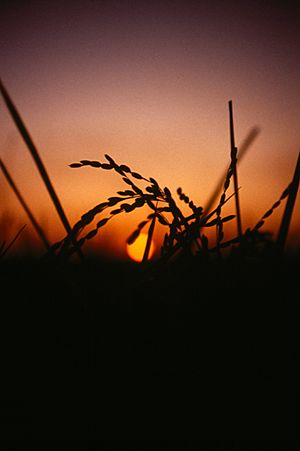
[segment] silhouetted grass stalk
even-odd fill
[[[260,131],[258,127],[253,127],[242,143],[238,149],[237,160],[237,164],[241,162],[241,160],[245,155],[251,145],[259,133]],[[204,208],[203,213],[205,215],[210,211],[221,191],[223,187],[224,181],[230,168],[229,166],[224,172],[220,178],[206,204]]]
[[[235,198],[236,209],[237,227],[238,236],[242,236],[242,227],[240,207],[238,187],[237,164],[237,149],[235,145],[234,129],[233,114],[232,102],[230,99],[229,104],[229,109],[230,131],[231,153],[232,168],[234,184]]]
[[[21,228],[17,233],[15,236],[7,246],[5,248],[5,243],[6,242],[2,243],[0,250],[0,258],[3,258],[8,251],[13,245],[21,234],[25,227],[26,227],[26,223],[25,225],[21,227]]]
[[[33,142],[27,129],[21,117],[11,99],[1,80],[0,81],[0,90],[9,111],[32,156],[52,201],[64,227],[68,234],[72,231],[71,227],[58,197],[45,167],[40,157],[37,149]],[[73,238],[73,243],[76,250],[82,260],[83,256],[81,249],[77,245],[75,240]]]
[[[156,216],[155,213],[150,224],[149,230],[148,233],[147,240],[144,253],[143,256],[142,263],[144,263],[148,261],[150,252],[151,244],[153,239],[153,235],[156,221]]]
[[[277,245],[279,253],[282,254],[284,249],[287,237],[290,224],[295,203],[299,185],[300,173],[300,154],[299,152],[297,162],[292,182],[290,186],[290,189],[282,219],[278,235],[277,241]]]
[[[15,194],[23,208],[30,220],[34,228],[39,236],[45,247],[48,251],[50,249],[50,245],[46,237],[46,236],[41,227],[36,220],[34,216],[29,208],[20,192],[2,160],[0,158],[0,166],[5,177],[11,188]]]

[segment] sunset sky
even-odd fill
[[[23,118],[46,166],[69,219],[72,225],[84,212],[124,187],[118,175],[92,168],[71,169],[68,165],[81,159],[104,160],[105,152],[146,176],[155,177],[161,184],[175,190],[180,186],[198,204],[203,205],[230,161],[228,101],[233,100],[236,144],[240,144],[254,125],[261,131],[238,168],[243,227],[253,226],[280,196],[292,177],[300,148],[300,7],[296,10],[294,2],[246,1],[142,1],[111,0],[77,1],[1,1],[0,25],[0,76]],[[0,107],[0,155],[37,218],[43,225],[51,242],[64,237],[64,232],[31,157],[1,98]],[[95,240],[98,246],[108,249],[113,253],[125,252],[125,240],[144,213],[137,217],[129,215],[109,225]],[[29,222],[0,173],[1,217],[13,215],[15,228]],[[277,233],[283,208],[281,207],[269,220],[267,228]],[[299,196],[290,232],[299,236],[300,206]]]

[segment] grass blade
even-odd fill
[[[253,127],[249,133],[241,144],[238,150],[238,159],[237,163],[239,163],[244,156],[255,139],[260,131],[258,127]],[[226,169],[220,178],[205,207],[204,208],[204,216],[209,212],[219,196],[223,187],[226,176],[229,168]]]
[[[155,214],[152,219],[149,229],[148,234],[146,245],[143,257],[142,262],[143,263],[147,262],[149,258],[150,249],[153,237],[154,230],[156,219],[156,214]]]
[[[23,230],[26,226],[26,223],[25,225],[21,227],[21,228],[12,240],[4,250],[3,251],[3,247],[1,247],[0,259],[1,258],[5,257],[4,256],[13,245],[16,241],[22,232]]]
[[[242,236],[242,228],[241,217],[239,197],[238,187],[237,166],[237,149],[235,145],[234,130],[233,113],[232,102],[230,99],[229,104],[229,110],[230,132],[231,154],[231,160],[233,172],[234,187],[235,195],[236,210],[237,222],[237,228],[238,236]]]
[[[300,153],[299,151],[297,163],[295,169],[290,191],[287,200],[285,209],[283,215],[281,224],[278,235],[277,241],[277,245],[279,253],[282,254],[283,252],[287,237],[288,231],[290,224],[295,203],[297,195],[299,185],[300,175]]]
[[[40,238],[47,250],[51,249],[50,248],[50,245],[47,239],[45,234],[33,215],[17,187],[8,171],[2,160],[0,158],[0,166],[5,177],[16,196],[21,204],[23,208],[30,220],[33,226]]]
[[[38,151],[31,138],[29,133],[26,128],[24,123],[19,114],[8,93],[0,80],[0,91],[11,115],[30,152],[46,187],[57,212],[66,231],[69,235],[71,232],[71,227],[58,197],[45,167],[39,155]],[[84,257],[81,250],[76,244],[76,240],[74,239],[73,243],[81,259]]]

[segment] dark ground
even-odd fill
[[[226,261],[222,263],[202,264],[187,260],[150,273],[144,272],[140,266],[91,260],[82,263],[55,267],[34,261],[3,261],[0,268],[1,294],[1,364],[2,370],[1,397],[2,437],[15,439],[52,440],[263,440],[286,441],[281,450],[296,449],[296,398],[298,394],[298,349],[299,258],[290,258],[278,263],[271,261]]]

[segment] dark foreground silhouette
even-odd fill
[[[15,438],[82,440],[169,439],[228,440],[296,440],[296,363],[298,335],[297,314],[299,299],[299,258],[287,258],[278,262],[271,260],[241,261],[234,258],[222,261],[202,262],[186,259],[146,273],[141,266],[88,259],[83,263],[60,266],[32,261],[7,262],[1,266],[1,334],[2,361],[1,416],[5,435]]]

